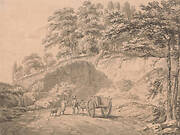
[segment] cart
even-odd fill
[[[107,118],[111,114],[112,106],[112,99],[109,97],[94,96],[90,98],[87,103],[87,110],[90,117],[95,117],[95,110],[99,108],[101,109],[101,112],[102,116]]]

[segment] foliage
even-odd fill
[[[22,105],[22,97],[24,94],[26,90],[20,86],[13,86],[8,84],[0,83],[0,107],[17,107],[17,106],[21,107]]]
[[[47,95],[41,98],[37,98],[35,104],[36,108],[44,108],[59,107],[62,100],[65,99],[68,103],[69,105],[70,103],[70,102],[72,94],[72,90],[74,87],[74,85],[64,82],[60,83],[62,84],[57,84],[49,91]],[[37,92],[33,92],[34,94]]]
[[[133,15],[135,12],[136,11],[135,6],[131,6],[129,2],[125,2],[122,10],[127,18],[130,19],[132,19]]]
[[[12,73],[12,79],[14,82],[15,78],[15,75],[17,71],[17,62],[15,62],[13,66]]]
[[[153,124],[162,123],[166,121],[166,111],[164,106],[157,106],[159,107],[154,107],[153,110],[153,118],[152,122]]]
[[[177,48],[176,41],[175,42],[178,32],[179,34],[178,26],[179,28],[179,6],[177,2],[178,1],[169,0],[167,1],[163,1],[160,3],[156,1],[152,2],[150,2],[146,5],[142,5],[141,7],[141,11],[137,12],[134,16],[130,18],[130,6],[126,1],[124,9],[125,15],[128,19],[129,20],[123,19],[117,23],[113,19],[113,23],[114,27],[107,32],[106,37],[111,41],[113,41],[113,43],[118,42],[121,37],[126,34],[129,35],[129,39],[126,44],[122,43],[124,44],[121,50],[125,47],[126,49],[122,51],[130,52],[132,48],[139,53],[146,53],[142,56],[145,57],[167,57],[168,67],[168,79],[167,102],[168,110],[167,108],[168,119],[172,119],[171,118],[172,113],[171,106],[174,106],[176,99],[172,102],[172,97],[171,85],[172,85],[171,78],[171,57],[172,55],[171,50],[174,50],[173,55],[176,55],[180,53],[176,53],[177,51],[178,50],[173,48]],[[153,54],[154,51],[158,52],[160,50],[162,54],[161,55],[157,54]],[[113,17],[117,20],[121,18],[119,17]],[[134,44],[131,44],[132,40],[134,40]],[[177,90],[175,90],[176,94],[174,95],[177,95]],[[177,96],[174,96],[173,98],[177,98]],[[152,41],[150,42],[145,42],[147,41]],[[178,61],[177,66],[179,65]],[[178,59],[179,62],[179,57]],[[179,73],[178,71],[177,74]]]
[[[156,80],[152,83],[150,83],[150,88],[149,86],[150,90],[149,88],[149,94],[147,98],[150,99],[150,98],[154,99],[157,95],[162,93],[163,87],[162,81],[157,79],[158,80]]]
[[[70,48],[69,49],[68,51],[75,53],[74,52],[77,46],[77,40],[79,35],[80,35],[77,30],[77,15],[75,14],[74,9],[70,8],[62,8],[64,9],[57,10],[53,15],[49,17],[48,22],[49,24],[48,29],[48,33],[43,42],[43,43],[45,46],[45,48],[48,48],[54,46],[58,46],[59,48],[60,49],[64,47]]]
[[[59,51],[57,55],[58,58],[63,57],[67,55],[89,54],[90,53],[97,54],[101,52],[101,50],[105,50],[112,49],[116,50],[118,48],[114,47],[117,46],[126,40],[129,40],[129,34],[122,33],[118,31],[119,27],[127,23],[127,18],[131,19],[135,11],[135,7],[126,2],[123,7],[122,12],[120,9],[120,2],[115,2],[109,1],[105,9],[101,3],[93,3],[89,0],[85,0],[76,12],[71,8],[65,8],[57,10],[53,15],[49,17],[48,22],[49,23],[47,35],[43,41],[43,43],[46,49],[55,46],[59,46]]]
[[[55,63],[56,65],[56,61],[55,58],[54,58],[52,53],[46,53],[43,58],[45,63],[46,68],[47,67],[50,67],[54,65]]]
[[[89,52],[98,53],[98,48],[97,43],[98,45],[98,39],[99,41],[102,35],[101,32],[104,28],[102,22],[102,14],[101,10],[102,8],[97,7],[89,1],[84,1],[82,6],[80,6],[77,13],[78,15],[78,22],[79,30],[82,35],[82,37],[81,39],[84,44],[85,51]]]
[[[112,48],[114,44],[118,44],[119,45],[123,42],[128,39],[128,37],[126,33],[119,33],[118,28],[123,26],[126,22],[127,21],[124,17],[124,16],[121,11],[107,11],[105,15],[104,14],[104,19],[106,28],[105,32],[103,34],[103,41],[106,46],[108,43],[107,49],[108,47],[111,51],[111,46]],[[117,50],[117,48],[114,49]]]
[[[14,79],[16,79],[16,80],[24,76],[24,72],[23,67],[21,64],[19,67],[18,65],[16,72],[14,72]]]
[[[18,65],[16,61],[13,66],[12,75],[12,77],[13,81],[17,80],[22,77],[24,76],[24,72],[23,67],[22,65]]]
[[[109,1],[107,6],[108,10],[113,10],[114,9],[114,5],[112,1]]]
[[[120,9],[120,3],[119,2],[115,2],[114,4],[114,8],[119,11]]]
[[[33,53],[30,55],[25,57],[22,62],[23,66],[23,71],[24,69],[25,74],[31,74],[32,72],[32,70],[39,71],[43,69],[44,67],[44,65],[42,59],[38,54],[34,53]]]

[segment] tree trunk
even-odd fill
[[[171,81],[171,56],[170,49],[171,51],[170,43],[170,39],[168,43],[168,47],[167,62],[168,69],[167,82],[167,121],[172,120],[172,110],[171,101],[172,97],[171,92],[171,84],[172,86]]]
[[[174,88],[172,102],[172,108],[173,118],[172,116],[173,120],[176,120],[177,116],[176,118],[176,111],[177,101],[178,87],[178,79],[177,75],[179,74],[179,70],[177,70],[176,73],[175,77]]]
[[[179,69],[180,71],[179,67],[180,69],[179,60],[180,55],[179,57],[180,47],[180,34],[178,34],[178,44],[177,55],[175,61],[176,59],[176,70],[175,81],[174,86],[173,99],[172,103],[173,111],[172,109],[173,113],[173,119],[176,120],[177,116],[176,112],[177,110],[176,109],[177,105],[178,91],[179,85],[178,87],[179,83],[179,77],[178,79],[179,75]]]
[[[13,67],[12,74],[12,80],[14,83],[16,79],[17,67],[17,63],[15,62]]]

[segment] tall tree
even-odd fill
[[[123,10],[123,11],[128,19],[131,19],[136,10],[135,11],[135,6],[131,6],[129,2],[125,2],[122,10]]]
[[[132,18],[131,17],[131,10],[130,3],[129,2],[125,2],[123,7],[123,11],[128,19]]]
[[[132,39],[137,41],[138,44],[133,45],[133,50],[136,50],[140,48],[137,45],[141,43],[141,41],[146,41],[146,38],[147,39],[153,43],[149,44],[149,43],[141,47],[141,51],[145,52],[146,56],[165,58],[167,58],[168,73],[167,76],[167,120],[171,120],[173,117],[173,113],[172,106],[174,105],[174,101],[172,104],[172,76],[171,71],[172,73],[171,62],[171,57],[176,54],[171,54],[172,46],[172,38],[175,33],[178,33],[177,29],[177,25],[180,23],[175,23],[173,20],[173,16],[175,15],[174,8],[171,7],[172,3],[174,3],[173,0],[169,0],[167,1],[163,1],[160,3],[156,1],[153,2],[149,2],[146,6],[144,5],[141,6],[141,12],[137,13],[136,14],[131,20],[125,22],[127,23],[117,24],[116,29],[112,29],[107,36],[112,37],[116,40],[120,37],[117,37],[123,34],[121,33],[125,33],[128,32]],[[129,14],[130,5],[126,2],[125,11]],[[128,52],[130,47],[132,49],[132,45],[128,46],[126,46]],[[162,52],[160,53],[154,54],[154,50],[156,50],[156,52]],[[177,97],[177,91],[174,96],[177,100],[176,95]],[[179,15],[179,11],[176,11],[178,13]],[[173,4],[176,5],[178,4]],[[176,91],[178,90],[177,88]]]
[[[22,65],[20,65],[19,67],[18,65],[17,71],[15,75],[16,80],[24,76],[24,70]]]
[[[112,1],[109,1],[107,6],[108,10],[114,10],[114,5]]]
[[[131,25],[134,27],[130,28],[133,30],[131,32],[137,35],[143,36],[143,35],[147,37],[149,39],[153,41],[153,44],[159,47],[159,49],[164,47],[167,48],[167,52],[165,55],[167,58],[168,71],[167,80],[168,84],[167,93],[167,120],[171,120],[172,118],[172,106],[171,102],[172,94],[171,85],[172,87],[171,78],[171,55],[170,53],[171,47],[170,43],[171,39],[171,33],[167,31],[169,31],[169,24],[167,23],[167,19],[165,15],[163,14],[164,10],[159,4],[158,2],[149,2],[147,6],[142,6],[142,12],[136,15],[135,19],[131,22]]]
[[[42,59],[38,54],[34,53],[33,53],[30,55],[25,57],[22,62],[24,70],[26,74],[30,74],[31,72],[31,70],[39,71],[43,69],[44,67],[44,63],[43,65]]]
[[[52,53],[45,53],[44,57],[43,57],[45,64],[47,68],[53,66],[56,62],[56,60],[54,58]]]
[[[101,3],[97,3],[96,6],[97,9],[103,9],[104,7]]]
[[[178,88],[174,91],[174,95],[172,92],[172,71],[171,64],[172,66],[171,57],[173,56],[178,57],[177,59],[179,60],[179,53],[171,53],[173,48],[174,44],[172,44],[172,40],[174,36],[174,34],[178,33],[177,28],[178,23],[174,21],[173,20],[174,17],[177,18],[177,14],[175,14],[174,10],[173,6],[172,6],[174,2],[171,0],[167,0],[169,1],[161,1],[161,3],[157,2],[151,2],[146,6],[142,6],[143,13],[140,13],[138,18],[140,21],[132,23],[136,23],[140,24],[135,26],[136,30],[138,27],[139,32],[137,33],[140,33],[146,36],[155,43],[153,44],[162,48],[166,48],[166,50],[164,54],[167,58],[168,73],[167,78],[168,85],[167,86],[167,120],[175,119],[175,111],[176,113],[175,107],[176,109],[177,92]],[[178,67],[179,67],[179,63],[178,61],[177,63],[177,69],[176,74],[179,74]],[[178,77],[176,77],[176,88],[178,83]],[[175,7],[178,4],[174,4]]]
[[[119,10],[120,10],[120,3],[119,2],[115,2],[114,5],[114,9]]]
[[[12,75],[12,80],[15,81],[16,79],[16,75],[15,75],[17,71],[18,66],[17,68],[17,62],[15,62],[13,66]]]
[[[179,89],[179,72],[180,68],[179,61],[180,55],[179,57],[180,49],[180,1],[178,0],[169,0],[166,2],[161,3],[166,7],[168,7],[167,18],[171,21],[170,28],[171,26],[172,36],[172,40],[173,48],[172,48],[174,55],[176,64],[175,79],[174,86],[174,90],[172,94],[173,95],[172,102],[173,119],[177,119],[177,101]]]
[[[98,48],[98,41],[101,37],[102,33],[103,28],[104,30],[103,24],[101,20],[102,13],[101,15],[100,9],[97,8],[94,4],[89,1],[84,1],[82,6],[79,7],[78,12],[78,24],[79,30],[82,35],[82,37],[81,39],[84,43],[85,50],[89,52],[89,53],[93,52],[94,53],[98,53],[99,49]]]
[[[119,27],[125,23],[126,21],[124,16],[121,11],[108,11],[110,12],[106,12],[106,14],[104,16],[104,20],[106,28],[104,32],[103,33],[103,37],[104,45],[106,46],[106,50],[107,48],[112,51],[117,51],[117,50],[116,46],[121,44],[124,41],[128,39],[128,35],[127,37],[126,33],[119,33],[118,31],[118,27]]]
[[[54,14],[53,15],[49,17],[48,22],[49,24],[48,29],[48,33],[43,42],[43,43],[45,46],[45,48],[53,47],[54,46],[58,46],[60,50],[65,47],[65,48],[69,48],[69,53],[75,53],[76,51],[77,44],[78,40],[79,33],[77,31],[77,17],[76,13],[75,13],[73,8],[64,8],[54,12]]]

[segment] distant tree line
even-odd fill
[[[28,56],[24,57],[24,59],[19,63],[21,64],[17,64],[17,62],[14,63],[12,76],[13,81],[17,80],[21,78],[32,74],[37,73],[41,71],[45,70],[50,67],[54,65],[55,63],[56,65],[56,59],[54,58],[52,53],[45,53],[43,57],[40,57],[37,53],[33,53]]]
[[[55,46],[59,48],[59,52],[57,54],[57,58],[65,57],[63,56],[67,55],[71,55],[90,54],[98,54],[102,50],[107,49],[110,51],[114,49],[116,48],[113,48],[114,44],[119,45],[122,40],[114,42],[114,40],[107,39],[107,35],[110,29],[114,29],[116,25],[120,24],[123,19],[131,20],[136,10],[135,6],[129,5],[131,4],[127,2],[121,7],[119,2],[115,2],[109,1],[106,7],[100,3],[93,3],[90,1],[84,1],[80,7],[76,11],[72,8],[66,8],[60,9],[54,12],[48,19],[48,31],[46,36],[43,41],[43,44],[46,49],[51,48]]]

